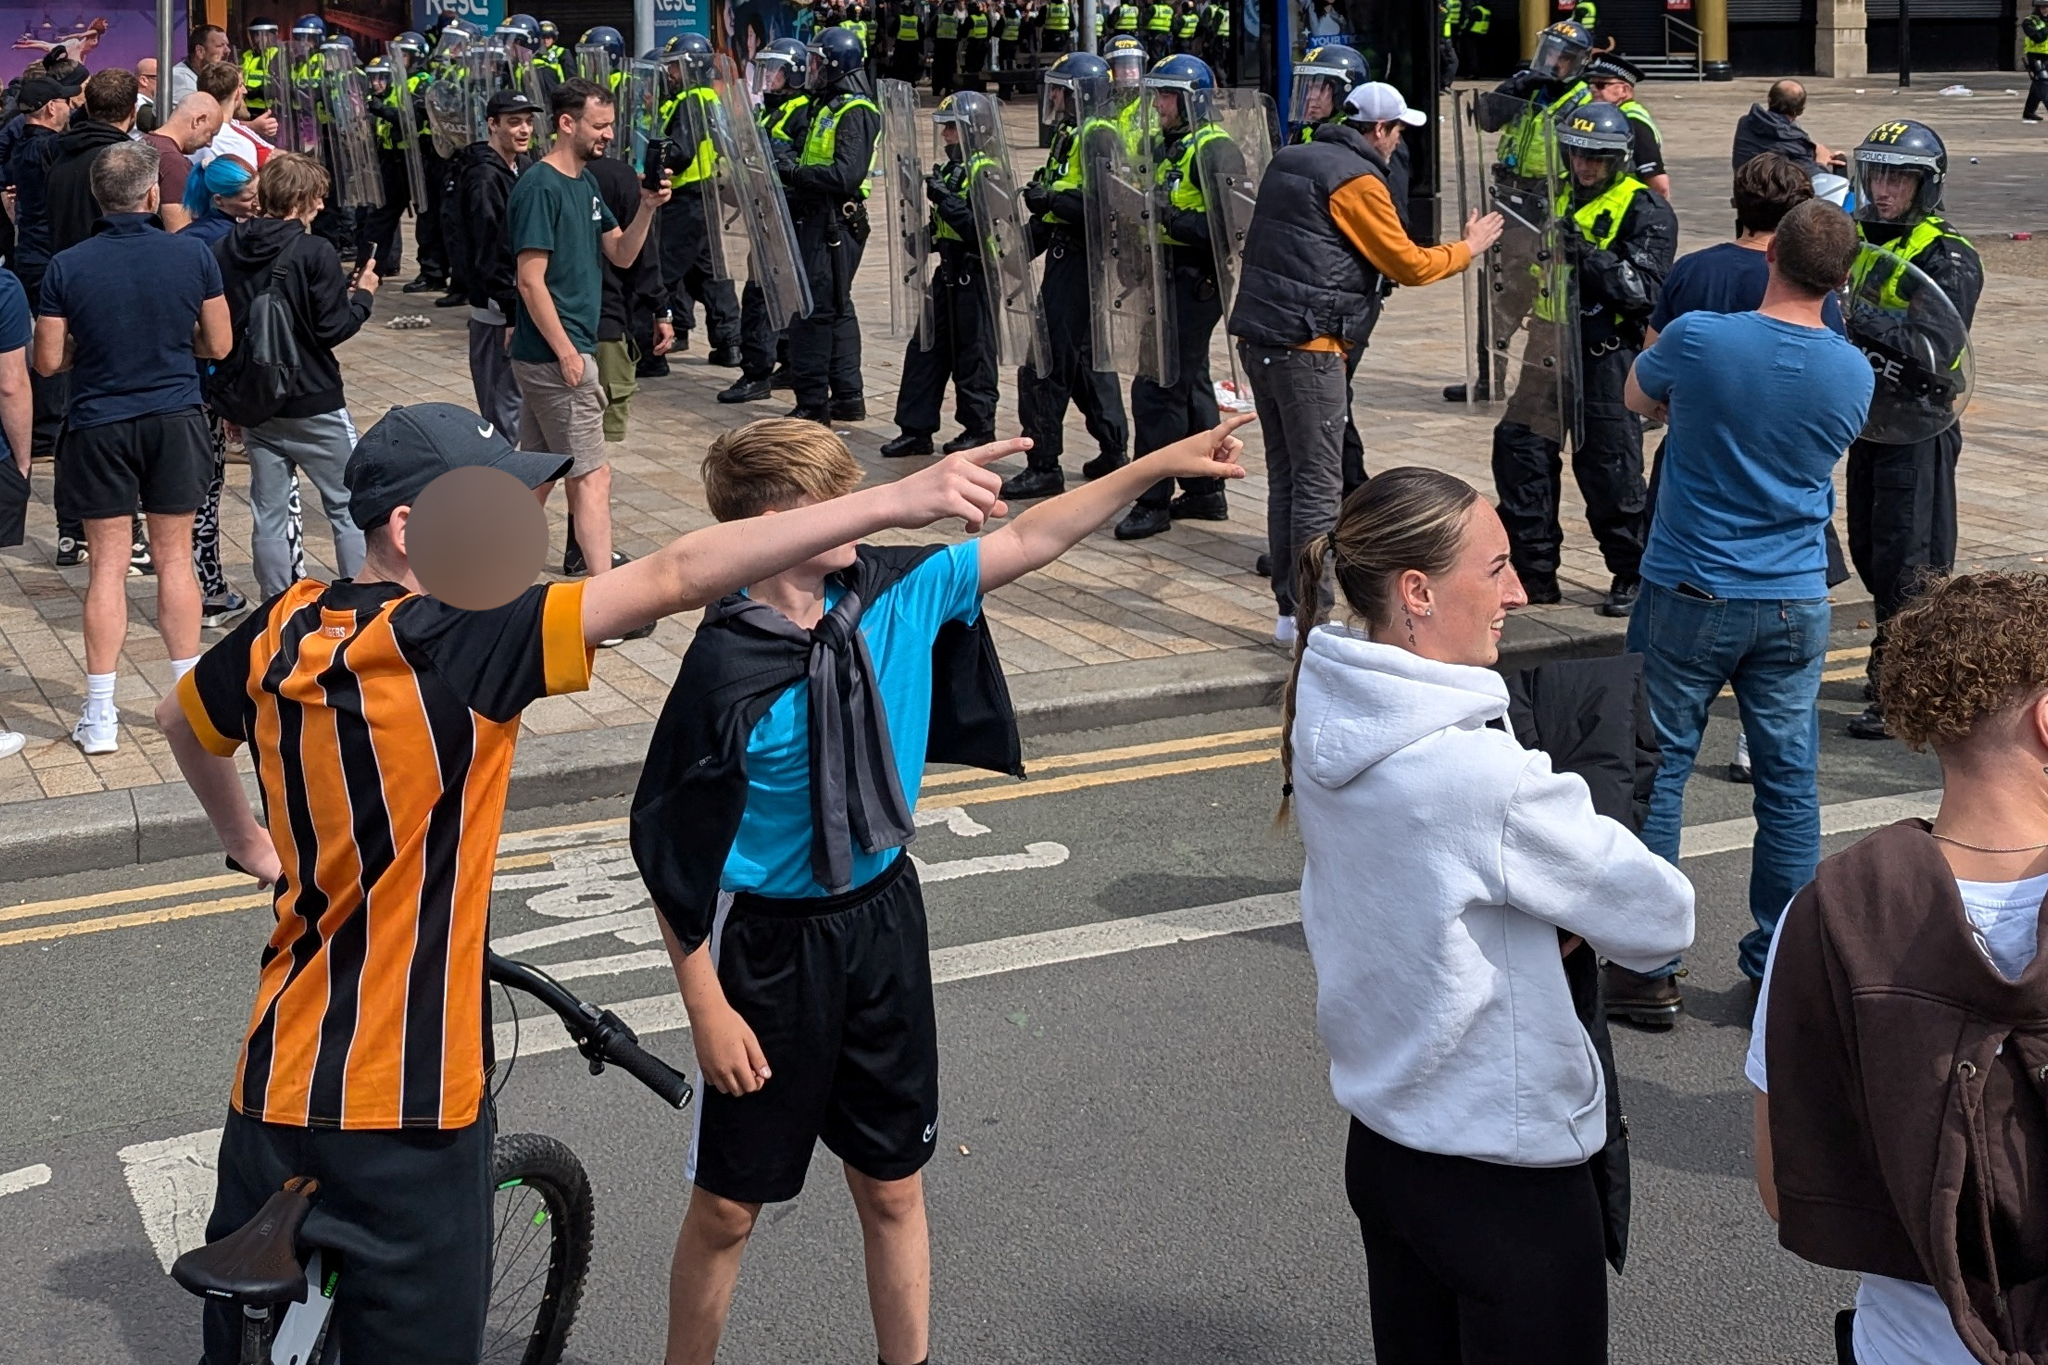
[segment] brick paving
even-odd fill
[[[2042,554],[2048,547],[2048,475],[2036,455],[2045,399],[2032,359],[2048,315],[2037,281],[2047,275],[2048,247],[2004,240],[2008,232],[2048,224],[2048,178],[2039,175],[2044,129],[2020,124],[2017,78],[1977,75],[1970,100],[1936,95],[1949,79],[1928,76],[1914,92],[1893,92],[1882,81],[1812,81],[1808,127],[1828,146],[1850,147],[1871,123],[1908,111],[1945,131],[1954,161],[1949,198],[1958,225],[1979,237],[1990,271],[1975,330],[1978,376],[1961,467],[1962,560]],[[1169,534],[1127,546],[1100,532],[1052,568],[993,596],[989,609],[1008,668],[1029,673],[1269,645],[1273,611],[1268,587],[1251,569],[1263,546],[1263,453],[1252,427],[1246,480],[1231,487],[1229,523],[1179,524]],[[36,466],[28,545],[0,553],[0,725],[32,736],[24,754],[0,761],[0,803],[135,787],[176,780],[175,766],[147,714],[170,677],[153,625],[154,580],[129,579],[131,621],[118,696],[124,741],[117,754],[87,759],[65,738],[83,700],[83,569],[54,569],[49,467]],[[1487,489],[1491,415],[1443,404],[1439,387],[1463,376],[1462,285],[1396,292],[1358,375],[1356,412],[1372,467],[1433,464]],[[643,380],[627,441],[614,447],[618,545],[637,554],[709,521],[696,468],[708,441],[731,423],[783,412],[787,398],[733,409],[712,401],[733,374],[704,365],[703,333],[666,379]],[[391,284],[366,330],[340,350],[352,415],[365,428],[394,402],[470,402],[463,310],[426,307]],[[1728,142],[1735,119],[1768,82],[1712,86],[1652,84],[1641,92],[1665,130],[1686,250],[1727,235]],[[581,696],[546,699],[526,713],[532,729],[549,734],[653,720],[692,630],[680,619],[663,622],[652,638],[600,653],[592,689]],[[855,293],[866,330],[867,421],[842,428],[856,456],[876,479],[922,463],[884,461],[903,343],[890,340],[882,265],[870,254]],[[1583,614],[1607,584],[1574,490],[1566,488],[1566,605],[1546,611]],[[245,468],[231,465],[223,550],[231,579],[250,592]],[[1013,153],[1025,167],[1041,160],[1026,103],[1010,107]],[[322,518],[309,507],[308,567],[324,573],[329,544]],[[1066,436],[1071,473],[1094,449],[1076,417]],[[1015,376],[1004,376],[999,430],[1015,431]],[[392,317],[424,311],[432,321],[425,330],[386,330]],[[1228,375],[1220,330],[1213,371]],[[559,546],[563,504],[549,508]]]

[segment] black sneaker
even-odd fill
[[[635,365],[635,379],[666,377],[672,372],[667,356],[644,356]]]
[[[1529,605],[1554,605],[1562,602],[1561,590],[1554,575],[1521,575],[1521,582]]]
[[[1845,732],[1852,737],[1865,740],[1881,740],[1890,738],[1881,703],[1873,701],[1860,713],[1848,722]]]
[[[1468,387],[1464,384],[1445,385],[1441,393],[1444,401],[1454,403],[1464,403],[1468,401]],[[1474,387],[1471,391],[1478,401],[1485,401],[1490,397],[1487,385],[1482,382]]]
[[[566,542],[561,571],[564,576],[584,576],[587,572],[587,562],[578,542],[571,538]],[[630,561],[631,557],[615,549],[612,554],[612,568],[617,568]]]
[[[832,426],[832,416],[826,408],[809,408],[799,405],[784,415],[789,418],[811,421],[828,427]]]
[[[423,274],[402,286],[400,292],[407,294],[416,294],[448,290],[448,280]]]
[[[1254,571],[1257,576],[1269,579],[1271,578],[1271,563],[1270,554],[1262,553],[1257,556],[1254,566]]]
[[[1114,528],[1115,539],[1127,541],[1143,539],[1165,532],[1171,528],[1171,519],[1166,508],[1135,506]]]
[[[73,567],[86,563],[90,557],[84,541],[70,536],[59,536],[55,562],[57,567]]]
[[[828,411],[832,422],[858,422],[867,420],[867,412],[863,396],[851,398],[836,398],[831,400]]]
[[[640,627],[624,632],[619,636],[606,639],[600,642],[599,648],[614,648],[627,641],[649,638],[655,630],[655,622],[650,622]]]
[[[976,434],[963,432],[943,445],[942,450],[945,454],[959,453],[992,443],[996,439],[993,433]]]
[[[772,372],[767,381],[771,389],[777,391],[793,391],[795,386],[793,379],[787,365],[780,365]]]
[[[1168,514],[1171,520],[1225,521],[1229,519],[1227,497],[1222,491],[1204,493],[1186,492],[1174,497],[1169,505]]]
[[[1129,456],[1121,451],[1104,451],[1095,458],[1088,461],[1081,467],[1084,480],[1092,481],[1111,473],[1129,463]]]
[[[1749,762],[1731,761],[1727,769],[1727,778],[1730,783],[1744,785],[1753,785],[1754,781],[1753,767]]]
[[[712,348],[707,357],[707,364],[715,367],[739,369],[743,365],[740,349],[736,344]]]
[[[1625,618],[1630,615],[1639,595],[1641,579],[1636,576],[1616,575],[1605,598],[1596,609],[1601,616],[1612,618]]]
[[[934,455],[934,448],[929,433],[906,431],[880,446],[879,453],[885,458],[902,458]]]
[[[132,541],[128,572],[129,576],[154,576],[156,569],[146,540],[137,534]]]
[[[439,308],[450,308],[470,305],[466,292],[451,290],[434,301],[434,307]]]
[[[1614,963],[1607,963],[1603,969],[1603,991],[1605,1012],[1610,1019],[1621,1019],[1643,1027],[1666,1030],[1675,1027],[1683,1010],[1683,999],[1675,976],[1652,977],[1631,971]]]
[[[245,597],[230,589],[223,597],[206,599],[203,605],[201,623],[203,628],[223,628],[238,619],[250,610],[251,605]]]
[[[765,400],[772,396],[771,383],[765,378],[749,378],[744,376],[716,395],[716,400],[723,404],[735,404]]]
[[[1005,480],[1001,486],[999,496],[1006,501],[1020,501],[1055,496],[1064,491],[1064,476],[1060,469],[1028,469]]]

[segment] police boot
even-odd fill
[[[1172,526],[1167,509],[1137,505],[1114,528],[1115,539],[1126,541],[1143,539],[1165,532]]]
[[[1562,599],[1561,590],[1554,574],[1532,573],[1520,574],[1522,584],[1529,606],[1561,604]]]
[[[1020,501],[1055,496],[1064,491],[1064,475],[1060,469],[1027,469],[1003,481],[999,492],[1000,497],[1006,501]]]
[[[1464,384],[1445,385],[1441,393],[1445,402],[1464,403],[1468,401],[1468,387]],[[1488,385],[1482,381],[1471,390],[1477,401],[1486,401],[1489,397]]]
[[[944,454],[959,453],[992,443],[996,439],[993,432],[978,434],[964,431],[942,447]]]
[[[469,301],[466,292],[451,290],[435,301],[434,306],[438,308],[446,308],[462,306],[467,306]]]
[[[867,416],[864,397],[835,398],[830,401],[829,412],[831,420],[835,422],[857,422],[866,420]]]
[[[786,364],[780,364],[773,371],[768,378],[767,382],[772,390],[779,391],[791,391],[795,388],[793,379]]]
[[[1229,517],[1226,494],[1219,490],[1212,492],[1184,492],[1172,499],[1168,511],[1171,520],[1184,520],[1225,521]]]
[[[829,428],[832,424],[832,416],[826,408],[810,408],[799,405],[784,415],[789,418],[814,422]]]
[[[1890,737],[1886,724],[1882,704],[1873,700],[1863,711],[1849,721],[1846,727],[1847,734],[1855,738],[1867,740],[1882,740]]]
[[[728,345],[712,348],[707,357],[707,365],[723,368],[741,368],[743,363],[738,345]]]
[[[734,404],[765,400],[772,396],[771,382],[766,378],[751,378],[743,374],[737,381],[716,395],[717,401],[724,404]]]
[[[446,290],[448,286],[447,279],[423,273],[418,277],[402,286],[401,292],[407,294],[425,293]]]
[[[1605,598],[1596,610],[1602,616],[1612,618],[1625,618],[1630,615],[1640,592],[1641,577],[1634,575],[1616,575]]]
[[[930,433],[905,431],[897,437],[883,444],[878,452],[886,458],[901,458],[933,455],[934,451]]]
[[[1086,462],[1082,467],[1082,474],[1085,480],[1092,481],[1111,473],[1129,463],[1129,456],[1121,450],[1105,450],[1097,457]]]

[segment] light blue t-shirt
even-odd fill
[[[970,540],[933,554],[879,596],[864,610],[859,627],[871,655],[904,798],[912,809],[917,803],[925,761],[932,695],[932,648],[941,627],[951,621],[973,622],[980,609],[979,545]],[[811,873],[812,821],[810,790],[808,682],[800,680],[775,700],[749,736],[746,753],[749,792],[741,825],[721,873],[720,888],[782,898],[827,896]],[[853,885],[865,885],[889,867],[901,849],[869,853],[852,846]],[[828,589],[827,610],[839,600],[840,589]]]
[[[1824,527],[1834,511],[1832,469],[1864,426],[1875,376],[1863,353],[1831,330],[1800,327],[1754,312],[1722,315],[1694,312],[1675,318],[1636,362],[1637,383],[1650,398],[1670,403],[1669,429],[1658,462],[1659,495],[1640,572],[1645,579],[1670,590],[1685,582],[1726,599],[1817,599],[1827,596]]]

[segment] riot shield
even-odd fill
[[[281,150],[301,152],[317,158],[321,156],[318,75],[320,61],[318,52],[301,62],[294,60],[288,49],[279,51],[275,61],[271,111],[279,122],[275,146]]]
[[[710,101],[692,100],[702,111],[715,154],[713,173],[705,183],[714,186],[715,199],[707,203],[707,223],[715,257],[724,259],[730,279],[744,260],[746,279],[761,290],[771,326],[778,330],[811,311],[812,296],[767,132],[755,119],[748,89],[729,55],[716,54]]]
[[[919,109],[916,88],[900,80],[886,79],[879,81],[878,99],[883,115],[883,157],[892,337],[917,336],[922,349],[930,349],[935,335],[935,321],[929,287],[931,237],[919,133]]]
[[[541,111],[535,118],[532,147],[536,157],[545,154],[551,146],[554,134],[553,120],[548,115],[554,85],[552,74],[547,68],[529,58],[515,63],[508,63],[508,73],[513,87]]]
[[[1197,134],[1196,163],[1206,201],[1225,325],[1233,309],[1243,248],[1255,207],[1258,184],[1271,157],[1275,112],[1271,99],[1259,91],[1230,89],[1212,91],[1209,97],[1210,126],[1220,130],[1221,136],[1205,131]],[[1236,346],[1225,346],[1238,394],[1250,392],[1239,372]]]
[[[575,50],[576,74],[608,90],[613,89],[618,70],[609,48],[600,43],[579,43]]]
[[[1568,170],[1555,138],[1553,119],[1540,107],[1485,90],[1460,92],[1455,100],[1459,204],[1502,213],[1503,235],[1475,268],[1480,290],[1479,305],[1468,312],[1468,403],[1506,406],[1498,415],[1561,444],[1572,438],[1577,419],[1580,354],[1576,281],[1564,253],[1562,232],[1575,231],[1556,212],[1567,196]]]
[[[998,102],[978,92],[961,92],[950,98],[967,173],[968,198],[973,210],[983,264],[982,275],[995,328],[998,364],[1005,367],[1030,366],[1036,374],[1047,373],[1049,348],[1039,290],[1040,272],[1031,250],[1026,214],[1020,205],[1022,184],[1013,172]],[[934,161],[946,158],[943,123],[934,130],[939,139]]]
[[[386,59],[393,72],[392,98],[398,132],[403,144],[410,200],[416,215],[425,213],[428,201],[427,181],[422,158],[420,138],[422,134],[415,111],[415,97],[411,81],[416,66],[403,48],[387,45]]]
[[[422,93],[429,127],[437,150],[443,159],[451,159],[462,149],[478,139],[475,117],[477,106],[470,93],[471,73],[465,62],[452,62],[440,67]]]
[[[318,112],[333,182],[328,203],[345,210],[382,207],[385,201],[373,118],[369,111],[368,77],[356,63],[354,50],[345,44],[332,43],[321,46],[318,85]]]
[[[616,92],[617,121],[614,138],[608,149],[609,154],[626,161],[638,172],[645,173],[647,147],[652,140],[663,135],[661,109],[664,85],[660,63],[634,59],[624,63]]]
[[[1106,104],[1099,112],[1083,111],[1078,130],[1093,300],[1093,362],[1096,370],[1146,378],[1170,387],[1178,378],[1171,295],[1163,245],[1153,209],[1154,164],[1147,102],[1126,103],[1119,114]]]
[[[1865,245],[1860,249],[1841,303],[1849,339],[1865,353],[1875,373],[1876,383],[1861,439],[1884,444],[1909,444],[1935,437],[1954,424],[1967,404],[1974,383],[1974,363],[1966,327],[1957,309],[1939,285],[1911,262],[1887,249]]]

